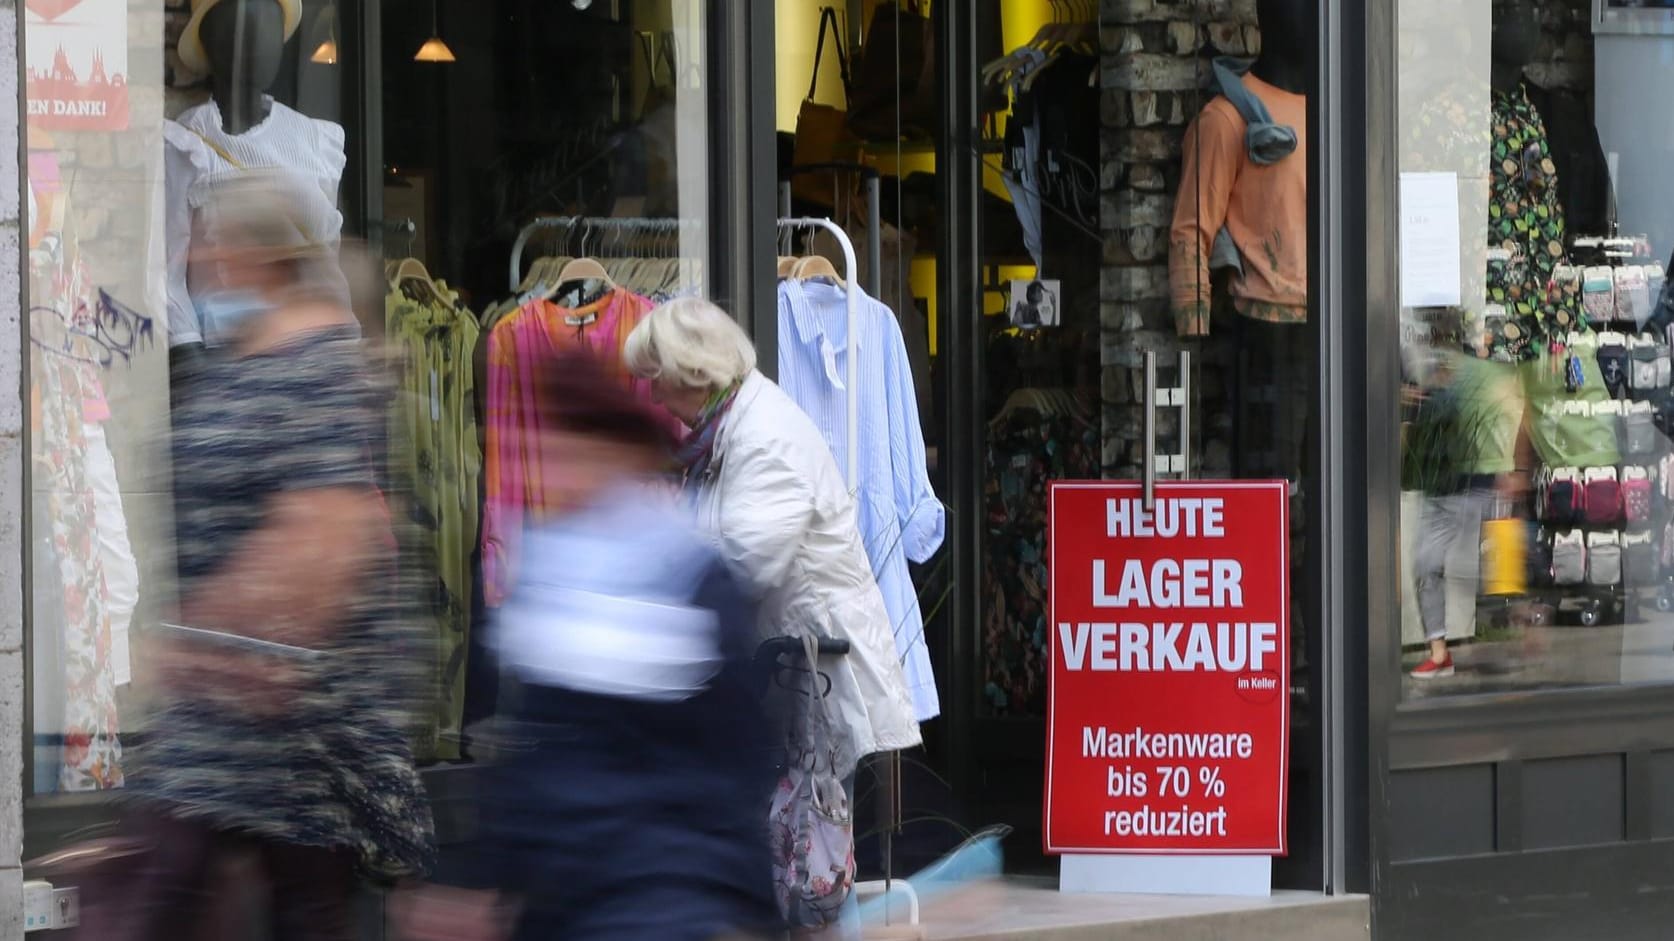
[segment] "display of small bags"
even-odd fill
[[[1588,321],[1596,327],[1614,320],[1616,314],[1614,273],[1609,266],[1595,266],[1586,268],[1583,274],[1582,295],[1583,310]]]
[[[1618,321],[1631,322],[1642,327],[1649,319],[1651,312],[1651,302],[1644,267],[1636,265],[1617,268],[1614,275],[1617,315]]]
[[[1586,582],[1587,566],[1587,553],[1585,535],[1577,529],[1557,534],[1554,538],[1551,551],[1552,563],[1552,579],[1554,584],[1560,586],[1574,586]]]
[[[1541,517],[1549,522],[1560,525],[1575,525],[1585,521],[1586,498],[1580,471],[1574,468],[1556,468],[1548,471],[1544,485],[1541,489]]]
[[[1621,488],[1616,467],[1588,468],[1583,475],[1586,505],[1585,516],[1588,524],[1594,526],[1608,526],[1618,524],[1622,518]]]
[[[1654,509],[1654,494],[1649,468],[1632,466],[1623,469],[1621,487],[1625,519],[1630,526],[1644,526],[1651,522]]]
[[[1625,579],[1630,586],[1645,586],[1655,581],[1659,565],[1656,547],[1651,532],[1645,532],[1624,534],[1621,538],[1621,547]]]
[[[1610,332],[1599,335],[1596,358],[1605,384],[1613,398],[1625,397],[1628,387],[1628,360],[1629,354],[1626,335]]]
[[[1553,558],[1553,535],[1548,529],[1542,527],[1536,533],[1530,545],[1527,559],[1528,567],[1528,578],[1531,585],[1545,585],[1551,583]]]
[[[1661,436],[1656,425],[1655,408],[1648,402],[1635,402],[1623,409],[1619,430],[1621,451],[1630,456],[1649,456],[1656,453]]]
[[[1596,587],[1612,587],[1621,584],[1623,572],[1621,539],[1616,532],[1594,532],[1587,536],[1586,558],[1587,582]]]
[[[1653,306],[1653,314],[1660,303],[1665,286],[1665,269],[1661,264],[1653,263],[1644,266],[1647,284],[1647,290]]]

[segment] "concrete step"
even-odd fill
[[[879,941],[921,937],[928,941],[1253,941],[1257,939],[1283,939],[1287,941],[1367,941],[1370,937],[1370,903],[1366,897],[1327,897],[1316,893],[1282,892],[1263,899],[1211,897],[1112,895],[1067,895],[1059,893],[1053,880],[1010,879],[974,885],[926,902],[921,918],[922,936],[901,927],[874,926],[864,936]]]

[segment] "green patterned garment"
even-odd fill
[[[435,648],[430,698],[434,705],[433,721],[416,731],[414,750],[419,760],[453,760],[459,758],[473,592],[472,554],[478,538],[478,505],[482,458],[475,413],[475,388],[472,358],[480,332],[476,319],[444,284],[416,281],[394,286],[386,297],[386,336],[398,359],[400,394],[391,413],[391,467],[397,506],[420,544],[409,547],[424,570],[430,587],[427,597]]]
[[[1468,327],[1469,345],[1478,356],[1504,362],[1523,361],[1538,357],[1553,341],[1562,342],[1581,320],[1575,298],[1552,289],[1554,269],[1562,262],[1565,250],[1565,222],[1557,186],[1557,175],[1543,121],[1521,85],[1514,92],[1493,92],[1487,280],[1488,312]]]

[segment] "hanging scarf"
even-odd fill
[[[703,481],[710,467],[715,439],[721,426],[721,421],[729,410],[740,388],[740,382],[718,391],[710,398],[701,411],[691,431],[677,451],[677,469],[683,473],[683,487],[690,489]]]

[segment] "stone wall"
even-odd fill
[[[21,317],[22,227],[20,218],[24,180],[18,164],[20,117],[18,6],[15,0],[0,0],[0,91],[0,940],[19,941],[23,938],[22,875],[23,692],[25,659],[22,646],[24,603],[22,561],[26,554],[23,514],[28,505],[23,488],[23,417],[25,413],[20,372],[24,359]]]
[[[1205,406],[1193,418],[1207,423],[1194,433],[1194,476],[1225,476],[1230,473],[1226,410],[1212,406],[1225,395],[1220,382],[1227,351],[1214,341],[1180,341],[1168,306],[1168,232],[1180,179],[1181,146],[1186,127],[1210,97],[1204,90],[1210,60],[1220,55],[1251,56],[1261,48],[1253,0],[1102,0],[1100,24],[1102,54],[1101,229],[1105,236],[1101,291],[1104,474],[1112,478],[1140,477],[1143,447],[1143,352],[1158,352],[1161,384],[1173,384],[1177,352],[1189,348],[1200,363],[1198,398]],[[1177,418],[1171,411],[1159,414],[1159,451],[1176,450]]]

